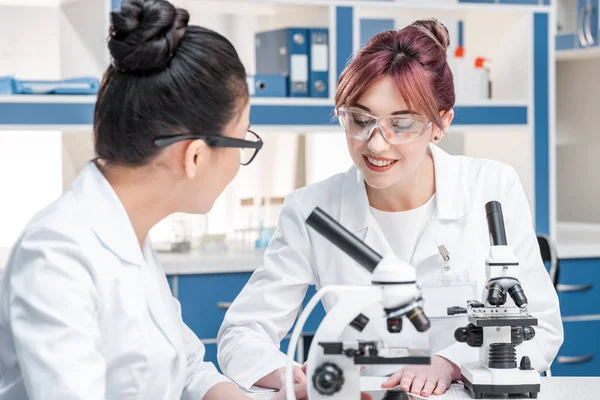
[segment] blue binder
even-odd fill
[[[30,80],[16,81],[16,86],[15,93],[22,94],[62,94],[67,95],[82,94],[97,94],[99,89],[99,80],[95,78],[77,78],[75,79],[71,79],[52,81]]]
[[[254,76],[248,76],[247,80],[248,82],[250,95],[256,97],[288,97],[288,77],[283,75],[258,74]]]
[[[15,94],[16,92],[16,83],[14,78],[10,77],[0,77],[0,95],[6,95]]]
[[[309,91],[310,97],[329,97],[329,40],[328,29],[324,28],[313,28],[309,30],[310,44],[310,54]]]
[[[304,28],[287,28],[278,30],[256,33],[256,75],[283,75],[288,77],[288,95],[292,97],[308,97],[309,93],[309,46],[308,29]]]

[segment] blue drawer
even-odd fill
[[[206,362],[210,362],[214,364],[221,373],[217,360],[217,344],[204,344],[206,350],[204,358],[205,363]]]
[[[173,292],[173,282],[174,276],[167,276],[167,280],[171,291],[172,294]]]
[[[577,316],[595,314],[600,314],[600,259],[568,259],[564,260],[560,260],[560,267],[558,285],[557,289],[560,302],[561,312],[562,316]]]
[[[563,323],[564,329],[564,342],[551,368],[552,375],[557,376],[600,376],[600,341],[598,340],[600,329],[600,321],[591,321],[569,321]]]
[[[321,301],[313,310],[311,314],[303,328],[303,333],[314,334],[325,315],[325,311]],[[303,308],[316,293],[316,289],[314,286],[310,286],[307,291],[303,304]]]
[[[218,303],[231,303],[237,296],[252,275],[249,273],[230,273],[226,274],[183,275],[178,277],[178,298],[181,304],[183,320],[200,339],[215,339],[224,317],[226,310],[218,307]]]

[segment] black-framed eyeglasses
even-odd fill
[[[190,134],[160,137],[154,140],[154,144],[159,148],[163,148],[175,143],[185,140],[191,140],[202,139],[209,147],[230,148],[239,148],[241,151],[241,165],[249,165],[254,159],[262,147],[263,143],[262,139],[254,132],[248,129],[245,139],[240,139],[223,136],[211,136]]]

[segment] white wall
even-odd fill
[[[66,78],[82,76],[101,78],[109,63],[109,53],[107,49],[108,25],[108,14],[105,18],[101,17],[106,14],[105,4],[103,0],[73,2],[65,5],[59,10],[59,28],[60,64],[62,77]]]
[[[12,75],[22,79],[60,79],[59,48],[59,31],[58,18],[59,12],[57,8],[40,8],[0,6],[0,76]]]
[[[2,188],[0,195],[0,248],[11,247],[29,219],[36,213],[60,196],[62,192],[62,166],[61,133],[53,131],[20,131],[14,132],[0,131],[0,181]]]

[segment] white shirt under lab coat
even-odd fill
[[[227,312],[218,337],[218,359],[223,373],[246,389],[270,372],[286,364],[286,356],[278,351],[279,342],[289,332],[300,308],[308,286],[315,285],[319,288],[334,284],[370,285],[370,274],[346,255],[305,224],[306,219],[317,205],[381,254],[393,252],[370,210],[364,180],[354,165],[348,172],[298,190],[288,196],[283,207],[278,228],[266,251],[263,265],[255,271],[248,283]],[[435,167],[437,207],[418,240],[411,262],[417,269],[418,281],[423,286],[426,312],[428,305],[443,314],[447,306],[465,305],[457,302],[472,298],[462,286],[449,290],[447,286],[436,286],[434,282],[444,275],[444,263],[437,246],[444,245],[450,253],[450,271],[445,272],[459,281],[467,275],[478,301],[485,286],[485,262],[490,246],[486,220],[485,203],[495,199],[502,204],[508,241],[520,261],[519,278],[529,301],[529,312],[540,320],[534,339],[517,347],[518,354],[528,355],[537,371],[547,370],[564,339],[557,296],[542,262],[527,198],[514,168],[498,162],[450,155],[432,144],[431,149]],[[454,328],[468,324],[465,316],[455,319],[433,322],[429,337],[432,352],[444,356],[458,365],[478,359],[478,350],[453,340]],[[421,336],[408,323],[404,323],[403,344],[422,348]],[[333,298],[324,298],[325,310],[332,308]]]
[[[90,163],[76,180],[71,190],[31,220],[11,252],[0,291],[0,400],[95,400],[113,399],[166,400],[200,400],[213,385],[228,380],[218,373],[213,364],[204,362],[205,347],[182,320],[179,303],[171,295],[166,278],[147,239],[142,251],[126,211],[117,196],[95,164]]]

